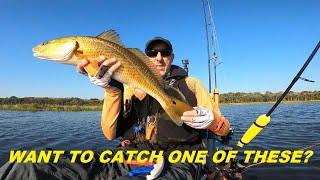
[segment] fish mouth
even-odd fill
[[[60,63],[58,62],[62,63],[69,60],[71,55],[72,55],[73,49],[70,49],[66,54],[61,57],[57,57],[47,56],[42,54],[38,52],[33,49],[34,54],[33,55],[38,58],[41,59],[49,60],[52,61],[56,62]]]

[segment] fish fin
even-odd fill
[[[119,45],[123,47],[125,47],[125,46],[121,40],[117,32],[116,31],[111,29],[111,30],[106,31],[98,35],[97,38],[98,38],[110,41]]]
[[[137,56],[142,59],[146,59],[147,57],[140,49],[136,48],[127,48],[127,50],[128,50]]]
[[[136,88],[134,91],[134,95],[140,100],[142,100],[146,95],[146,93],[145,92],[141,90]]]
[[[181,117],[185,111],[188,111],[193,110],[193,107],[181,101],[176,98],[172,97],[170,97],[170,103],[163,106],[162,106],[163,108],[166,112],[170,118],[176,125],[181,126],[182,126],[183,122],[183,120],[181,120]]]
[[[96,76],[97,73],[100,67],[99,68],[98,61],[95,60],[91,62],[84,67],[84,68],[87,72],[88,73],[93,77]]]
[[[130,97],[134,95],[135,96],[141,101],[145,98],[146,94],[145,92],[137,88],[127,85],[125,85],[125,91],[123,92],[128,93],[129,91],[130,95],[127,96],[131,96]]]
[[[159,72],[156,67],[147,57],[142,51],[137,48],[127,48],[127,50],[128,50],[132,53],[139,57],[142,61],[142,62],[148,66],[151,71],[155,76],[157,80],[163,88],[165,85],[165,83],[162,76]]]
[[[92,77],[96,75],[100,68],[98,62],[99,61],[94,60],[93,61],[89,61],[89,62],[84,68]],[[82,51],[76,51],[74,55],[77,57],[77,60],[90,59],[90,55],[88,52],[85,56]],[[94,54],[93,55],[94,57]]]
[[[169,85],[165,85],[165,92],[169,95],[173,97],[175,97],[180,100],[186,103],[188,103],[188,100],[187,102],[186,98],[181,91],[177,88]]]
[[[185,97],[177,88],[167,85],[166,84],[165,89],[166,92],[169,96],[169,100],[163,102],[169,102],[169,104],[165,104],[162,106],[166,113],[165,112],[164,117],[166,117],[166,114],[169,116],[169,120],[170,119],[179,126],[180,126],[184,123],[183,122],[181,119],[181,117],[185,111],[193,110],[193,107],[189,105]]]

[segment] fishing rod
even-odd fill
[[[238,142],[236,149],[242,148],[245,145],[249,144],[262,130],[265,127],[269,124],[270,120],[270,116],[275,109],[280,103],[288,93],[293,86],[297,81],[297,80],[301,78],[301,75],[309,64],[317,52],[320,46],[320,40],[317,45],[303,66],[294,78],[283,94],[280,97],[272,107],[267,113],[259,116],[258,118],[245,133],[242,137]]]
[[[267,113],[267,114],[260,115],[256,121],[249,128],[238,142],[237,146],[233,150],[237,150],[248,144],[261,132],[263,128],[269,124],[270,120],[270,116],[275,109],[280,103],[293,86],[297,81],[299,79],[301,79],[301,75],[306,68],[309,64],[317,52],[320,46],[320,40],[317,45],[303,66],[299,71],[285,91],[272,107]],[[235,158],[236,159],[231,159],[230,163],[230,167],[228,171],[224,169],[217,169],[217,171],[221,173],[219,174],[225,174],[223,175],[232,178],[230,179],[234,178],[237,173],[240,173],[251,167],[261,164],[263,164],[263,162],[245,166],[246,165],[242,162]],[[312,147],[319,145],[319,143],[308,147],[302,149],[302,150],[311,148]]]
[[[204,15],[205,26],[206,34],[206,44],[207,48],[208,60],[208,73],[209,89],[209,93],[211,93],[211,74],[210,59],[211,61],[210,54],[210,49],[209,40],[208,25],[207,20],[206,7],[205,7],[206,5],[209,6],[208,1],[206,0],[206,3],[205,0],[202,0]]]
[[[217,86],[217,67],[221,62],[217,65],[217,60],[216,49],[219,48],[214,25],[213,18],[210,6],[209,0],[202,0],[203,6],[206,35],[206,41],[208,57],[208,64],[209,86],[209,94],[214,96],[210,97],[213,99],[214,103],[214,111],[217,116],[221,117],[223,116],[220,110],[219,102],[219,90]],[[216,166],[210,159],[214,154],[217,150],[216,141],[220,142],[222,144],[227,145],[229,142],[234,131],[233,130],[228,128],[223,134],[219,134],[217,135],[221,135],[221,140],[217,139],[215,134],[212,132],[208,130],[207,133],[207,140],[206,138],[208,153],[208,160],[205,166],[209,173],[207,173],[212,175],[212,172],[213,174],[212,168]],[[210,61],[213,60],[214,64],[214,83],[215,87],[213,93],[214,94],[211,94],[211,70]],[[241,174],[237,173],[231,176],[234,176],[241,177]],[[229,122],[224,122],[228,124],[223,124],[227,127],[229,127],[229,123]],[[225,179],[221,173],[221,179]],[[211,40],[211,51],[210,48],[210,43],[208,42]],[[219,50],[220,60],[221,58],[221,54]],[[210,33],[208,30],[209,25],[210,27]],[[210,40],[209,39],[209,33],[211,36]],[[208,19],[209,22],[207,22],[207,17]],[[212,55],[211,57],[211,53],[212,51]]]
[[[244,168],[247,168],[245,169],[253,167],[258,165],[268,163],[266,161],[262,161],[262,162],[257,163],[249,165],[248,165]],[[312,149],[310,148],[320,145],[320,143],[316,143],[316,144],[311,145],[301,149],[297,150],[298,151],[303,151],[308,149]],[[278,158],[283,157],[279,155],[280,156],[275,157]]]
[[[206,41],[208,61],[208,67],[209,93],[211,96],[211,58],[212,60],[211,55],[209,35],[208,26],[211,26],[211,38],[212,48],[214,48],[214,36],[213,23],[211,11],[210,6],[208,0],[202,0],[205,27],[206,35]],[[215,140],[216,138],[214,134],[208,130],[207,132],[207,136],[206,140],[208,152],[208,157],[212,157],[215,152],[217,148],[215,144]],[[214,91],[213,98],[216,109],[219,116],[221,116],[221,114],[219,106],[219,100],[217,87],[216,87]],[[213,162],[209,160],[211,158],[209,158],[207,164],[206,162],[206,167],[208,170],[215,165]],[[215,80],[215,86],[217,86],[216,80],[216,66],[214,66]],[[215,61],[213,62],[216,62],[216,58]],[[207,20],[208,17],[208,22]],[[209,20],[209,25],[208,23]]]
[[[215,106],[219,108],[217,108],[217,113],[220,117],[221,115],[221,114],[219,106],[219,90],[217,86],[217,58],[215,44],[216,38],[216,34],[214,26],[213,18],[211,10],[209,1],[207,0],[202,0],[203,7],[204,13],[204,18],[206,34],[206,40],[208,59],[208,70],[209,88],[209,92],[211,95],[211,60],[213,60],[214,64],[214,82],[215,86],[213,94],[213,98]],[[211,46],[213,50],[213,54],[211,58],[211,56],[209,38],[209,34],[212,34],[211,35]],[[210,28],[211,32],[209,33],[208,26],[212,27]],[[208,21],[210,22],[207,22],[207,18],[208,16]],[[206,7],[207,5],[207,9]]]

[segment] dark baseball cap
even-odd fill
[[[152,48],[152,44],[153,45],[158,42],[162,42],[168,45],[169,49],[169,50],[173,50],[172,47],[172,45],[169,40],[166,39],[161,37],[156,37],[152,39],[147,42],[145,48],[145,53],[148,49],[149,51],[151,46]]]

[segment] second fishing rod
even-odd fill
[[[263,129],[265,127],[269,124],[270,120],[270,116],[277,107],[288,93],[293,86],[301,77],[300,78],[301,75],[309,64],[317,52],[320,46],[320,41],[318,41],[318,43],[309,57],[304,64],[285,91],[279,98],[269,111],[265,114],[259,116],[258,118],[245,133],[239,141],[238,141],[236,149],[242,148],[244,146],[250,143]]]

